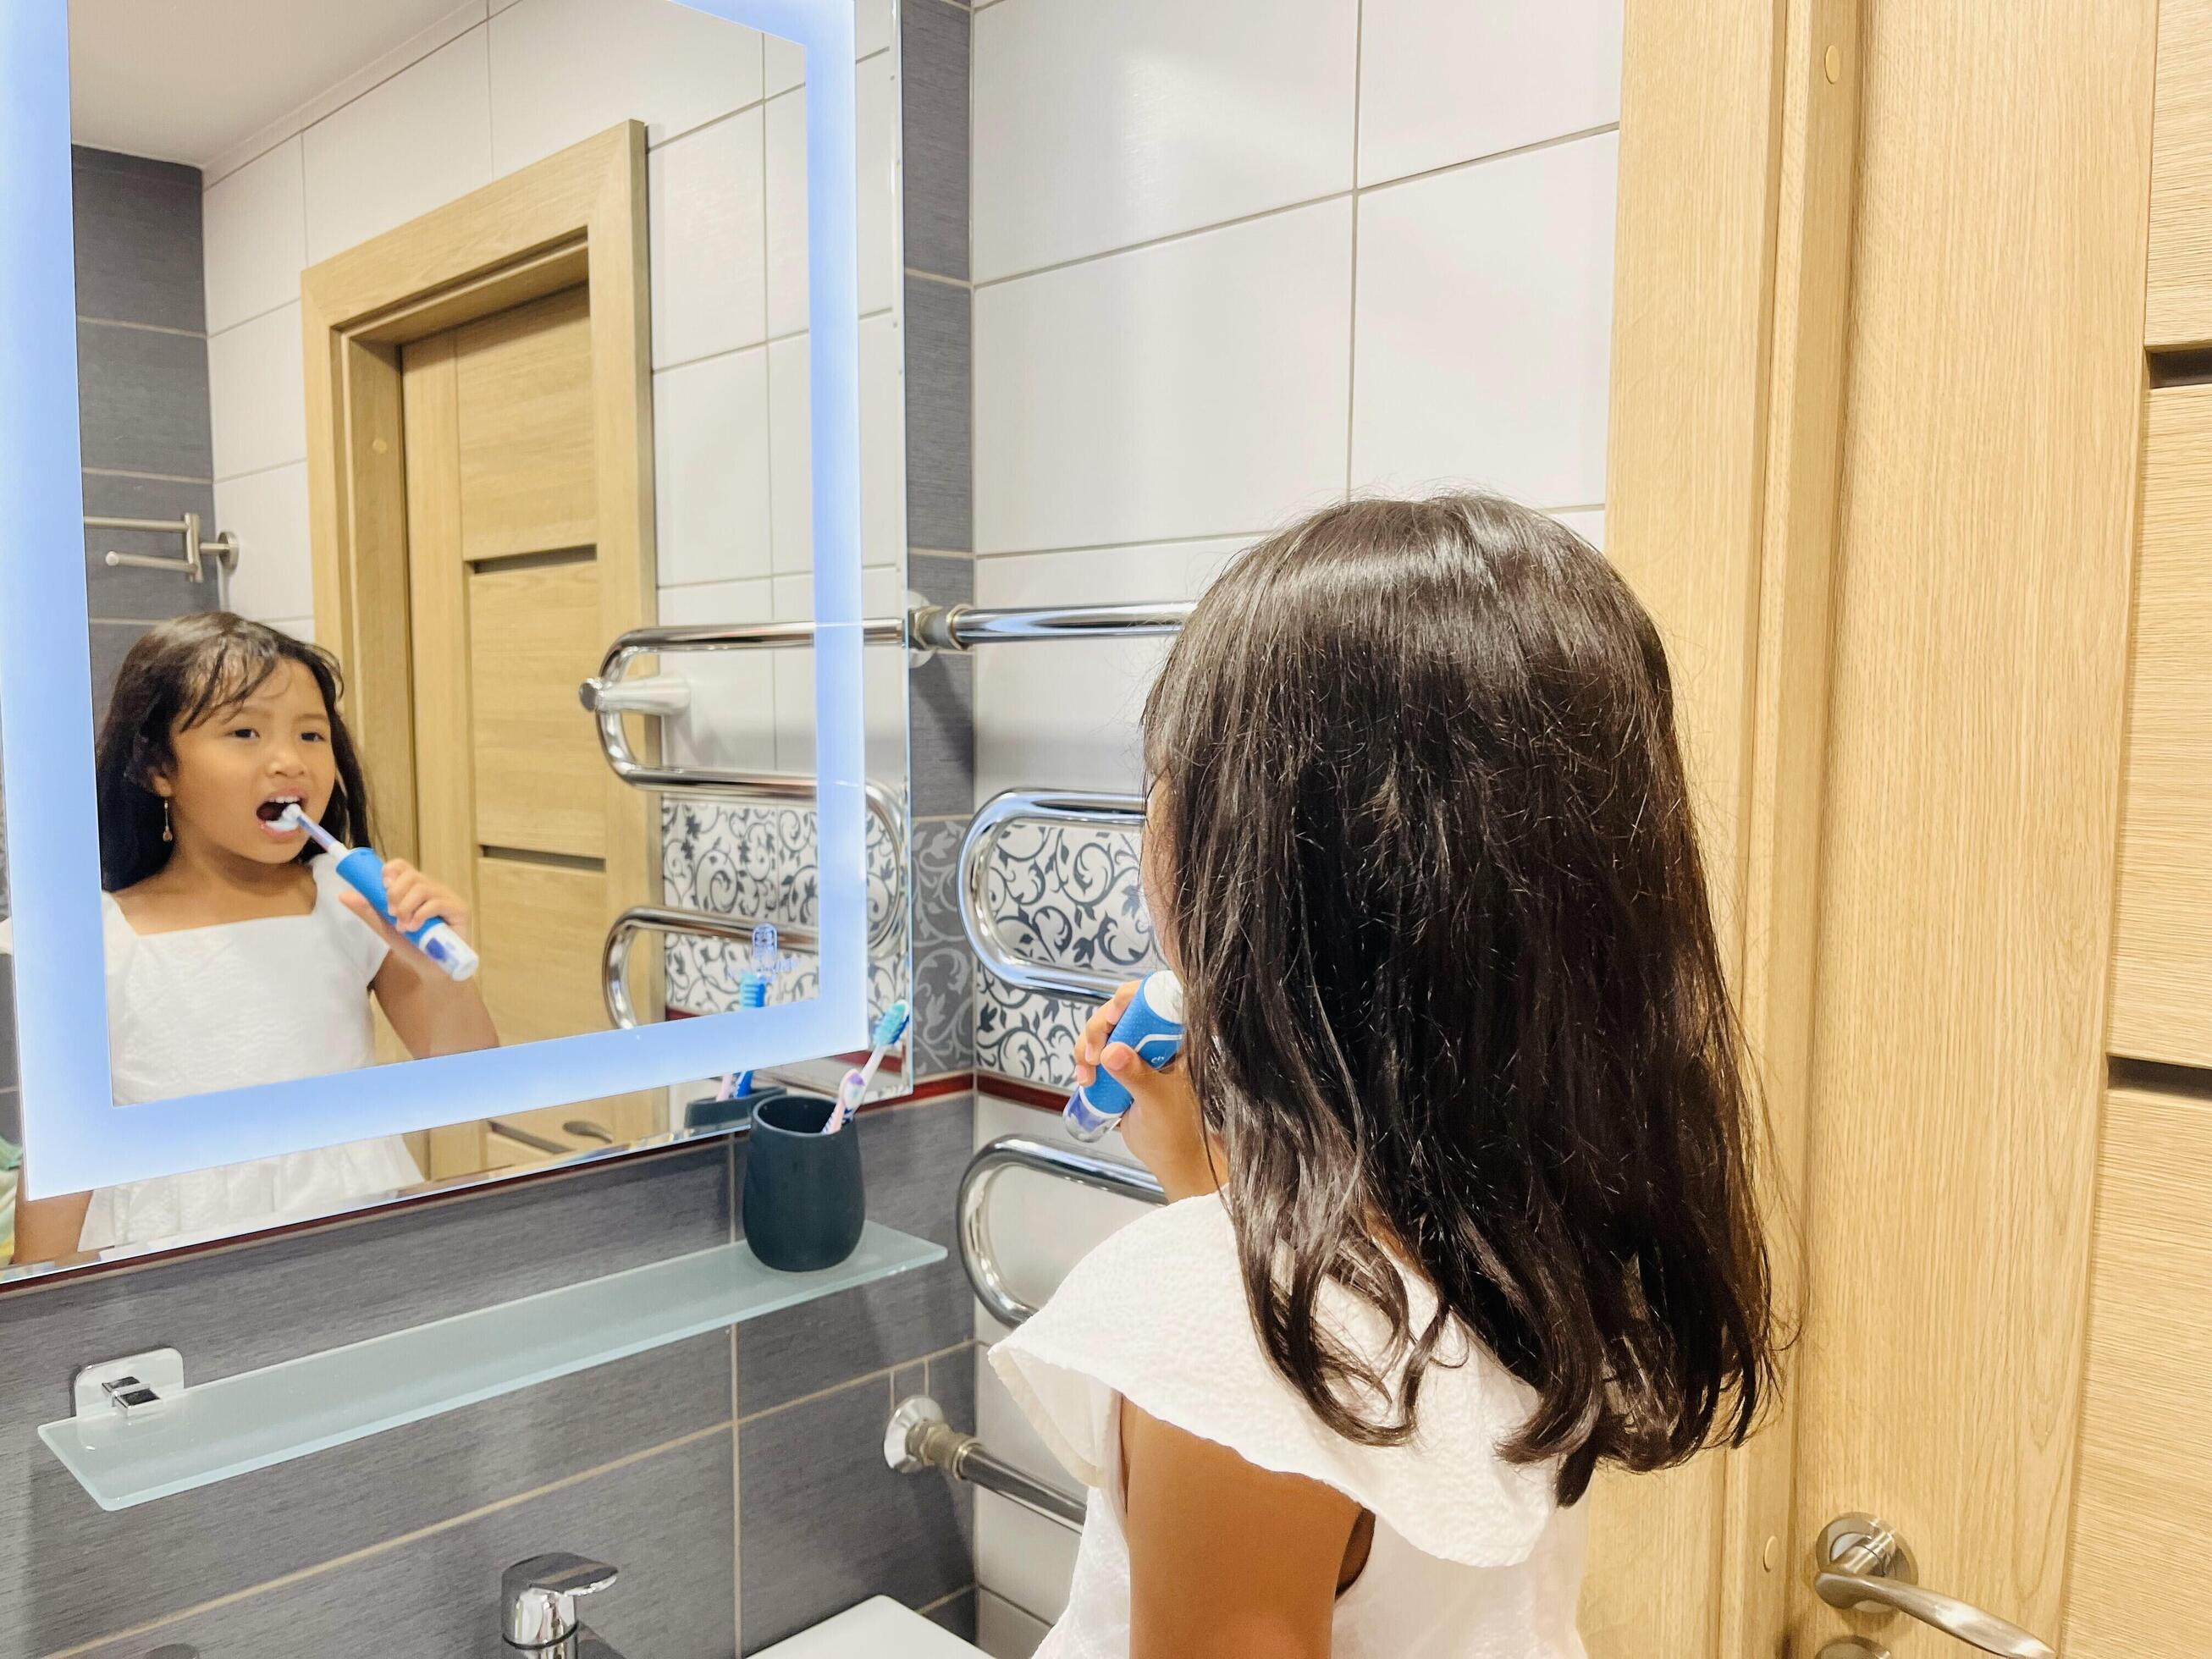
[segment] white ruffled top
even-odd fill
[[[1525,1421],[1534,1395],[1463,1333],[1423,1382],[1414,1439],[1401,1447],[1364,1447],[1333,1433],[1267,1359],[1249,1314],[1230,1219],[1218,1197],[1178,1201],[1121,1230],[1078,1264],[1045,1308],[989,1353],[994,1369],[1066,1469],[1091,1490],[1067,1607],[1036,1659],[1128,1659],[1130,1576],[1119,1463],[1119,1404],[1127,1398],[1159,1419],[1231,1449],[1255,1467],[1321,1480],[1375,1515],[1374,1542],[1362,1574],[1336,1601],[1331,1659],[1584,1659],[1574,1622],[1586,1538],[1585,1510],[1556,1505],[1554,1467],[1509,1465],[1496,1449]],[[1328,1327],[1365,1354],[1384,1352],[1382,1322],[1347,1292],[1330,1286],[1319,1309]],[[1417,1325],[1434,1305],[1433,1291],[1412,1274],[1407,1279]]]

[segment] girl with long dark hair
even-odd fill
[[[317,1076],[375,1063],[371,998],[416,1057],[493,1046],[497,1039],[477,985],[450,981],[346,885],[305,833],[280,822],[291,804],[345,842],[369,842],[369,804],[365,776],[341,714],[339,669],[330,653],[228,612],[206,612],[156,623],[125,657],[97,742],[96,778],[111,1064],[118,1105]],[[307,1215],[418,1183],[422,1178],[403,1139],[389,1137],[18,1205],[15,1256],[26,1261],[114,1245],[174,1242]],[[397,860],[385,869],[391,906],[404,929],[437,914],[466,934],[469,908],[452,891]]]
[[[1603,559],[1556,520],[1492,497],[1468,495],[1334,506],[1246,553],[1202,598],[1173,649],[1144,715],[1151,791],[1143,862],[1150,915],[1186,994],[1182,1057],[1158,1072],[1108,1037],[1133,987],[1090,1020],[1075,1057],[1085,1082],[1102,1064],[1135,1096],[1121,1132],[1172,1200],[1100,1246],[992,1359],[1028,1413],[1092,1495],[1068,1607],[1040,1659],[1344,1656],[1575,1659],[1585,1494],[1597,1469],[1656,1470],[1748,1434],[1774,1384],[1775,1318],[1750,1167],[1756,1120],[1694,834],[1666,659],[1650,618]]]

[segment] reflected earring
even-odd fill
[[[163,823],[161,839],[165,842],[173,842],[173,834],[171,821],[171,808],[169,799],[164,796],[162,799]]]

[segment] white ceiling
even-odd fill
[[[79,144],[203,167],[339,84],[457,9],[456,0],[70,0],[72,137]],[[483,0],[471,9],[483,16]]]

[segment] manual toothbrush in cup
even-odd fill
[[[856,1114],[890,1046],[902,1036],[911,1017],[908,1002],[900,999],[880,1017],[873,1030],[873,1046],[864,1066],[848,1072],[841,1084],[837,1104],[824,1124],[822,1133],[834,1133]]]

